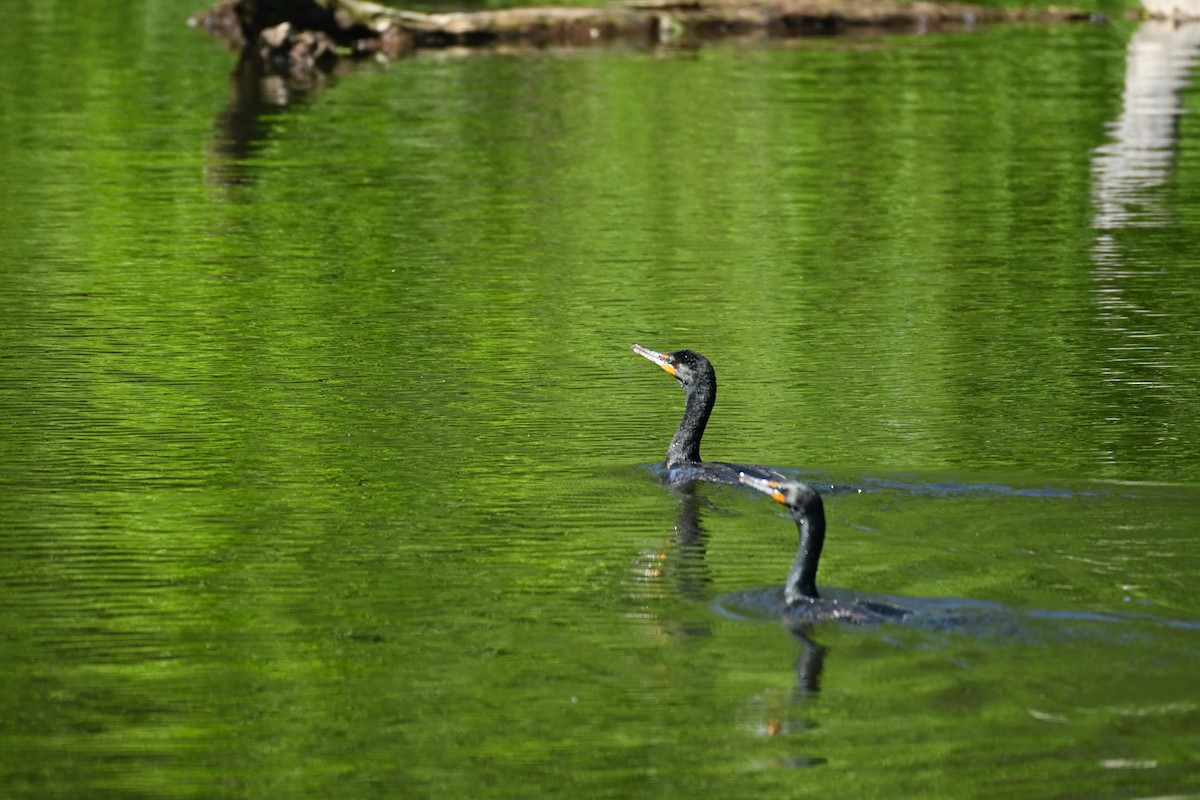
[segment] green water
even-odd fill
[[[799,41],[758,46],[428,56],[345,72],[307,89],[272,84],[248,98],[226,52],[182,24],[195,5],[150,1],[89,9],[24,3],[0,27],[0,526],[0,792],[5,797],[1200,797],[1200,522],[1200,260],[1200,146],[1187,70],[1150,124],[1127,126],[1138,29],[1129,24],[1002,27],[964,35]],[[704,453],[793,469],[832,492],[822,583],[905,596],[993,602],[1002,613],[951,626],[816,627],[820,669],[781,625],[723,614],[719,596],[783,581],[796,531],[768,500],[731,488],[702,487],[692,499],[661,488],[652,474],[683,406],[675,381],[627,349],[635,341],[660,350],[692,346],[715,362],[722,388]]]

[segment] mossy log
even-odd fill
[[[662,43],[681,43],[730,35],[761,34],[767,36],[831,34],[859,29],[916,30],[970,27],[981,23],[1032,20],[1061,21],[1095,19],[1095,15],[1074,9],[1048,8],[1003,9],[959,3],[905,2],[886,0],[635,0],[594,7],[527,7],[480,11],[427,14],[396,9],[364,0],[222,0],[216,7],[189,20],[191,25],[210,30],[236,47],[257,49],[264,57],[286,61],[294,68],[340,57],[374,55],[393,59],[419,49],[511,43],[581,45],[623,39]]]

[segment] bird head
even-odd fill
[[[685,389],[702,380],[709,381],[713,380],[713,370],[711,364],[703,355],[687,349],[666,353],[655,351],[634,343],[631,348],[634,352],[657,364],[664,370],[676,378]]]
[[[769,496],[777,502],[793,510],[804,509],[818,493],[813,488],[802,482],[794,480],[785,480],[781,481],[764,479],[748,475],[744,473],[739,473],[739,482]]]

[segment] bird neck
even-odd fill
[[[797,508],[791,511],[797,525],[799,541],[796,555],[785,586],[785,601],[788,605],[805,600],[817,599],[816,575],[825,536],[825,520],[822,501],[815,492]]]
[[[696,384],[687,394],[684,414],[668,449],[666,463],[667,468],[686,463],[697,463],[701,462],[700,443],[716,398],[716,387],[715,380]]]

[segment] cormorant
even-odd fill
[[[737,485],[740,473],[766,480],[785,481],[788,477],[769,467],[723,462],[706,462],[701,459],[700,443],[716,399],[716,384],[715,371],[707,358],[697,352],[685,349],[667,353],[661,353],[634,343],[631,349],[659,366],[678,380],[685,394],[686,402],[683,416],[667,450],[664,481],[671,484],[680,484],[696,481]]]
[[[792,479],[779,481],[763,479],[744,473],[738,477],[741,483],[769,496],[786,507],[797,524],[799,538],[797,552],[783,589],[782,597],[783,615],[792,624],[810,621],[841,619],[857,623],[867,623],[902,620],[911,614],[910,610],[882,601],[859,597],[841,592],[831,592],[827,597],[818,592],[816,575],[825,536],[825,518],[822,498],[811,486]]]

